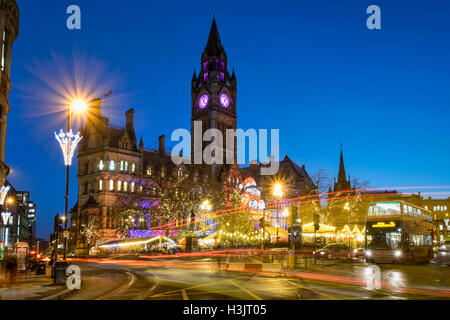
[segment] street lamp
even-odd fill
[[[212,206],[209,200],[204,200],[200,205],[200,209],[204,212],[209,212],[212,210]],[[203,214],[203,235],[207,234],[206,233],[206,220],[205,218],[206,214]]]
[[[351,245],[350,228],[350,206],[348,202],[344,204],[344,210],[348,211],[347,212],[348,222],[348,234],[349,254],[351,254]]]
[[[273,195],[281,200],[283,193],[282,189],[283,187],[280,183],[276,183],[274,187],[273,194]],[[279,223],[279,211],[280,201],[278,201],[277,204],[277,223],[278,221]],[[277,224],[276,233],[276,243],[278,246],[278,222]]]
[[[82,138],[79,134],[79,131],[77,134],[73,134],[71,127],[71,118],[72,108],[75,112],[82,113],[86,108],[86,104],[83,100],[77,99],[72,102],[72,105],[69,105],[68,109],[68,113],[67,132],[61,130],[59,134],[55,134],[55,139],[59,142],[63,155],[66,168],[66,180],[65,203],[64,230],[64,261],[66,261],[67,255],[67,237],[68,211],[69,189],[69,175],[70,167],[72,163],[72,159],[76,148],[78,144]]]

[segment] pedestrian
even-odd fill
[[[9,255],[6,261],[6,269],[7,281],[11,283],[11,282],[15,282],[16,277],[17,273],[17,260],[15,256],[11,255]]]

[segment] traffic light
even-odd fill
[[[0,259],[4,259],[4,255],[5,247],[3,242],[0,242]]]
[[[298,215],[298,207],[296,206],[292,206],[290,209],[289,221],[289,225],[291,226],[297,223]]]

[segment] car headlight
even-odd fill
[[[370,257],[372,254],[371,250],[368,250],[364,253],[366,253],[366,256]]]
[[[401,251],[400,250],[396,250],[394,253],[395,257],[400,257],[401,255]]]
[[[326,253],[322,251],[322,252],[319,253],[322,255],[324,255]]]
[[[353,252],[355,254],[359,251],[356,249],[354,249]]]

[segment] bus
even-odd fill
[[[367,211],[365,229],[365,252],[366,262],[373,263],[404,263],[427,262],[433,257],[432,240],[434,232],[434,227],[430,211],[415,205],[402,201],[383,201],[369,204]]]

